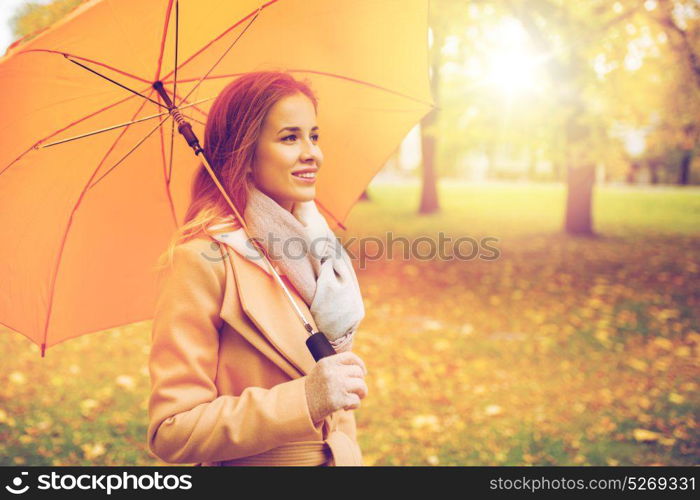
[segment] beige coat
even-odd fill
[[[272,277],[255,264],[205,234],[176,247],[172,266],[164,271],[158,282],[159,292],[153,323],[150,368],[152,389],[149,405],[148,446],[156,456],[169,463],[200,463],[204,465],[362,465],[361,452],[356,440],[356,425],[353,411],[338,410],[315,427],[310,417],[305,392],[305,378],[315,363],[305,344],[308,334],[296,316],[284,293]],[[315,324],[307,306],[291,285],[286,281],[296,302],[314,328]]]

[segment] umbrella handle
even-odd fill
[[[307,338],[306,344],[316,362],[323,358],[336,354],[335,350],[325,335],[321,332],[316,332]]]

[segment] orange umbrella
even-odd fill
[[[190,199],[190,185],[199,162],[185,141],[178,137],[166,95],[201,138],[210,102],[226,84],[245,71],[286,70],[310,81],[319,99],[319,125],[324,132],[325,167],[317,182],[317,204],[332,225],[341,226],[353,204],[402,138],[433,106],[428,80],[427,0],[381,1],[282,0],[222,2],[218,0],[95,0],[84,3],[64,19],[27,42],[14,44],[0,61],[0,108],[3,112],[0,145],[0,323],[26,336],[44,349],[76,336],[151,318],[156,294],[153,266],[176,227],[181,224]]]

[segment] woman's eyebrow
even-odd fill
[[[302,129],[299,127],[284,127],[278,131],[278,134],[284,131],[285,130],[287,130],[295,132],[301,132]],[[311,131],[315,131],[319,130],[319,127],[318,126],[314,126],[311,130]]]

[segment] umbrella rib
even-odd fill
[[[174,67],[173,90],[173,95],[176,96],[177,94],[177,83],[178,61],[179,35],[179,0],[176,0],[175,9],[175,40],[174,63]]]
[[[144,142],[170,118],[170,114],[162,120],[150,131],[141,139],[121,158],[101,176],[92,184],[88,187],[91,189],[96,185],[110,173],[139,147]]]
[[[181,67],[184,67],[186,65],[199,55],[205,50],[213,44],[219,40],[255,13],[252,12],[232,25],[215,38],[211,40],[182,63]],[[255,12],[256,17],[262,10],[279,1],[280,0],[272,0],[263,5],[260,5]],[[164,79],[169,77],[174,73],[172,71],[166,75],[162,78]]]
[[[157,64],[156,73],[155,71],[154,81],[158,81],[160,72],[162,67],[162,61],[164,52],[168,29],[171,11],[172,10],[173,0],[169,0],[166,10],[164,25],[161,40],[159,54]]]
[[[152,115],[135,120],[115,125],[76,136],[45,144],[40,145],[39,148],[45,148],[88,137],[120,128],[159,117],[169,114],[168,112]]]
[[[389,93],[423,104],[427,105],[434,109],[435,104],[411,96],[370,82],[334,73],[320,71],[307,69],[288,69],[287,72],[310,73],[344,80],[370,87]],[[246,73],[230,73],[232,74],[215,75],[207,77],[207,80],[236,77]],[[188,79],[181,79],[179,83],[185,83],[195,81],[197,78],[192,78]]]
[[[174,153],[174,148],[175,126],[175,120],[172,120],[171,125],[170,146],[169,163],[168,161],[167,177],[168,183],[170,179],[172,174],[172,168]]]
[[[173,96],[177,96],[177,82],[178,60],[179,36],[179,0],[176,0],[175,7],[175,40],[174,63],[173,92]],[[166,187],[169,194],[169,183],[172,172],[172,168],[174,153],[174,142],[175,120],[171,121],[170,150],[167,172],[163,172],[165,176],[167,173],[167,183]],[[162,137],[162,130],[161,132],[161,139]]]
[[[178,107],[179,110],[183,110],[191,107],[201,113],[206,117],[208,115],[198,108],[197,107],[198,104],[215,99],[215,97],[209,97],[211,98],[206,98],[190,103],[185,104]],[[171,123],[171,138],[170,161],[170,165],[168,171],[168,177],[169,179],[172,171],[173,151],[174,134],[175,120]],[[167,94],[172,95],[172,101],[175,102],[177,98],[177,94],[171,94],[166,87],[162,87]],[[201,121],[188,116],[187,118],[200,124],[206,126],[206,124]],[[182,98],[181,102],[186,102],[186,100]]]
[[[60,269],[61,259],[69,232],[72,225],[74,215],[81,203],[85,194],[89,188],[89,183],[104,163],[109,155],[111,153],[128,130],[128,126],[124,128],[105,153],[83,188],[71,211],[57,254],[54,273],[51,283],[49,294],[48,307],[44,329],[44,335],[42,345],[42,357],[45,350],[48,336],[48,329],[52,312],[53,299],[56,283]],[[133,121],[147,103],[143,100],[137,110],[132,117]]]
[[[164,138],[163,127],[160,127],[159,131],[161,148],[161,156],[163,171],[164,182],[166,194],[170,208],[171,213],[175,227],[177,227],[177,221],[175,209],[170,190],[170,176],[168,170],[165,169],[167,165],[165,155],[165,142]],[[172,135],[171,136],[171,148],[172,146]],[[172,130],[171,134],[174,134],[174,130]],[[172,157],[172,148],[171,150],[171,159]],[[174,123],[174,119],[173,121],[170,123]]]
[[[66,56],[66,59],[75,64],[100,77],[128,91],[149,101],[161,107],[166,107],[166,106],[149,97],[146,96],[116,81],[81,63]]]
[[[135,96],[131,95],[104,107],[80,118],[69,124],[68,125],[57,130],[36,142],[3,169],[0,173],[1,176],[8,169],[25,155],[34,149],[35,149],[44,141],[78,124],[103,112],[108,110],[133,98]]]
[[[54,54],[61,55],[67,58],[71,58],[80,60],[94,64],[111,70],[128,77],[149,85],[152,83],[145,79],[119,69],[101,62],[80,56],[74,54],[48,49],[29,49],[17,53],[17,55],[35,52],[44,52]]]
[[[191,107],[202,115],[206,118],[208,117],[208,114],[199,108],[197,105],[207,101],[215,99],[215,97],[201,99],[197,101],[193,102],[188,102],[186,98],[181,98],[175,94],[172,94],[172,99],[174,103],[177,98],[178,100],[179,98],[181,105],[184,101],[185,105],[178,106],[178,109],[182,110]],[[202,123],[201,121],[197,123]]]
[[[156,118],[169,114],[169,112],[165,112],[153,115],[152,115],[135,120],[111,126],[68,138],[46,144],[39,144],[32,147],[35,149],[47,148],[48,147],[58,145],[75,140],[81,139],[126,126]],[[191,107],[195,108],[196,104],[205,102],[209,99],[204,99],[181,107],[180,109],[186,109]],[[133,97],[134,96],[130,96],[129,99]]]
[[[206,126],[206,123],[190,115],[187,115],[183,114],[183,116],[187,119],[195,122],[203,126]]]
[[[288,70],[291,72],[298,72],[311,73],[345,80],[367,86],[389,93],[411,100],[415,102],[429,106],[430,108],[434,108],[435,104],[388,88],[362,80],[333,73],[317,71],[317,70],[298,69]]]
[[[263,6],[260,4],[257,11],[248,24],[244,28],[241,32],[234,40],[226,49],[211,67],[199,80],[180,102],[184,102],[201,84],[223,59],[243,35],[249,28],[258,17],[260,13]]]

